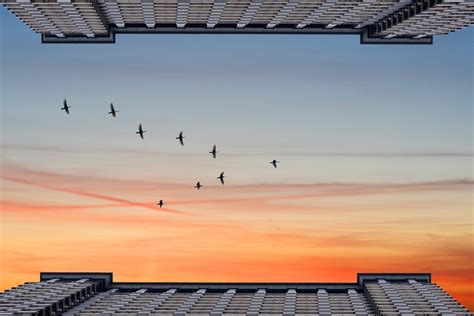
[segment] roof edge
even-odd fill
[[[368,281],[375,281],[379,279],[384,279],[388,281],[404,281],[412,279],[426,283],[431,283],[431,273],[358,273],[357,278],[358,284],[362,285]]]
[[[98,281],[102,283],[103,289],[109,288],[113,283],[113,273],[109,272],[40,272],[40,281],[46,281],[52,279],[57,279],[69,281],[74,281],[84,279],[89,279],[93,281]]]
[[[237,28],[232,25],[221,25],[213,28],[209,28],[204,25],[191,25],[184,28],[178,28],[172,25],[157,25],[151,28],[140,24],[130,24],[125,27],[118,27],[113,24],[109,26],[107,34],[101,34],[91,38],[84,36],[67,36],[62,38],[47,34],[41,33],[41,43],[58,44],[103,44],[105,43],[112,44],[116,43],[116,34],[173,34],[216,35],[220,34],[229,35],[233,34],[260,35],[360,35],[360,44],[414,44],[431,45],[433,42],[433,37],[429,36],[421,38],[396,37],[392,38],[387,38],[371,36],[368,27],[358,29],[351,25],[342,25],[332,28],[328,28],[323,25],[314,25],[299,29],[292,25],[281,25],[277,27],[269,29],[262,25],[249,25],[244,28]]]
[[[362,288],[366,282],[375,281],[379,279],[384,279],[388,281],[406,281],[410,279],[425,283],[431,283],[431,273],[357,273],[357,282],[353,283],[341,282],[342,283],[291,282],[113,282],[113,273],[109,272],[40,272],[40,280],[43,281],[54,279],[66,280],[71,281],[83,279],[89,279],[95,281],[100,281],[103,285],[104,289],[115,287],[130,289],[146,287],[159,289],[162,288],[177,287],[196,288],[205,287],[217,289],[232,287],[238,289],[252,289],[264,287],[270,289],[280,289],[292,287],[300,290],[320,288],[339,290],[346,288]]]

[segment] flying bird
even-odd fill
[[[64,99],[63,104],[63,108],[60,109],[63,110],[68,114],[69,114],[69,108],[72,106],[68,106],[66,99]]]
[[[214,159],[216,158],[216,154],[219,152],[216,150],[216,145],[214,145],[212,151],[208,152],[211,154],[212,154],[212,155]]]
[[[159,203],[156,204],[161,208],[162,208],[164,204],[165,204],[163,200],[160,200]]]
[[[138,133],[137,131],[136,134],[139,134],[142,140],[144,138],[143,134],[147,131],[145,131],[142,129],[142,125],[140,122],[139,127]]]
[[[110,103],[110,112],[108,112],[108,114],[112,114],[113,117],[116,117],[116,113],[120,112],[114,108],[113,103]]]
[[[222,185],[224,185],[224,181],[225,175],[224,177],[224,172],[221,172],[220,176],[216,178],[219,179]]]
[[[198,189],[196,190],[200,190],[200,188],[204,185],[199,184],[201,183],[199,182],[198,181],[194,187]]]
[[[181,131],[179,134],[179,136],[175,138],[179,140],[181,145],[184,146],[184,138],[187,138],[183,136],[183,132]]]
[[[273,168],[277,168],[277,164],[281,162],[279,161],[278,161],[274,159],[274,160],[269,163],[271,164],[275,167]]]

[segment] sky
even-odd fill
[[[38,279],[40,271],[110,271],[116,281],[210,281],[355,282],[357,272],[431,272],[433,281],[474,311],[473,190],[473,27],[434,39],[434,45],[360,45],[358,36],[218,35],[117,35],[117,44],[57,45],[40,43],[40,37],[2,7],[0,11],[1,62],[0,255],[0,290]],[[60,110],[64,97],[72,107],[69,116]],[[119,112],[116,118],[107,115],[111,101]],[[183,148],[175,138],[181,130],[187,138]],[[215,143],[220,153],[215,161],[208,153]],[[146,131],[143,141],[135,133],[140,122]],[[226,185],[220,185],[216,177],[224,170]],[[269,163],[273,158],[282,161],[276,170]],[[199,192],[192,187],[199,180],[204,186]],[[162,210],[155,205],[162,198],[166,204]]]

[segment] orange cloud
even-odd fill
[[[433,272],[433,280],[471,309],[473,305],[472,276],[474,272],[469,262],[473,261],[471,203],[458,199],[459,195],[469,196],[474,183],[469,180],[457,180],[394,184],[335,183],[242,185],[220,188],[223,198],[215,198],[216,187],[210,186],[203,192],[176,192],[181,184],[125,180],[125,188],[138,191],[155,186],[173,195],[172,210],[200,216],[178,216],[147,211],[155,208],[151,202],[141,202],[132,191],[126,198],[104,193],[102,187],[120,188],[122,180],[62,174],[23,168],[10,168],[1,175],[3,180],[72,195],[82,198],[70,204],[45,199],[43,204],[35,203],[35,196],[28,197],[28,202],[23,201],[20,194],[6,193],[0,203],[3,236],[0,261],[1,266],[0,287],[4,288],[38,278],[40,271],[113,271],[117,281],[208,281],[353,282],[357,272]],[[446,194],[440,211],[439,200],[431,201],[441,193]],[[422,193],[408,199],[400,199],[401,194]],[[305,204],[303,199],[329,197]],[[20,185],[13,189],[21,193],[25,187]],[[367,195],[375,200],[360,199]],[[129,266],[123,262],[135,262]]]
[[[160,209],[155,206],[149,204],[152,203],[141,203],[133,201],[127,199],[119,198],[102,194],[94,193],[83,191],[65,188],[59,187],[52,185],[47,184],[43,182],[37,182],[32,180],[28,180],[23,178],[11,176],[7,176],[3,175],[2,178],[6,180],[14,182],[38,187],[51,190],[68,193],[85,197],[113,202],[121,203],[126,206],[139,207],[150,209],[155,211],[171,213],[179,214],[184,215],[191,215],[190,213],[174,209],[168,208],[164,208]]]

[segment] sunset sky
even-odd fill
[[[41,45],[40,37],[5,9],[0,7],[1,64],[0,255],[0,291],[27,281],[38,280],[40,271],[112,271],[116,281],[254,281],[355,282],[357,272],[430,272],[435,282],[474,311],[473,188],[473,28],[438,37],[429,46],[360,45],[358,36],[305,36],[119,35],[115,45]],[[120,112],[115,119],[106,114],[111,101]],[[69,116],[60,110],[64,97],[72,107]],[[208,153],[215,143],[221,152],[215,161]],[[147,132],[143,141],[135,133],[140,122]],[[181,130],[187,138],[183,148],[175,138]],[[227,175],[225,187],[216,178],[222,170]],[[268,163],[274,158],[282,162],[276,170]],[[205,186],[199,192],[192,187],[198,180]],[[167,203],[161,211],[155,204],[162,198]]]

